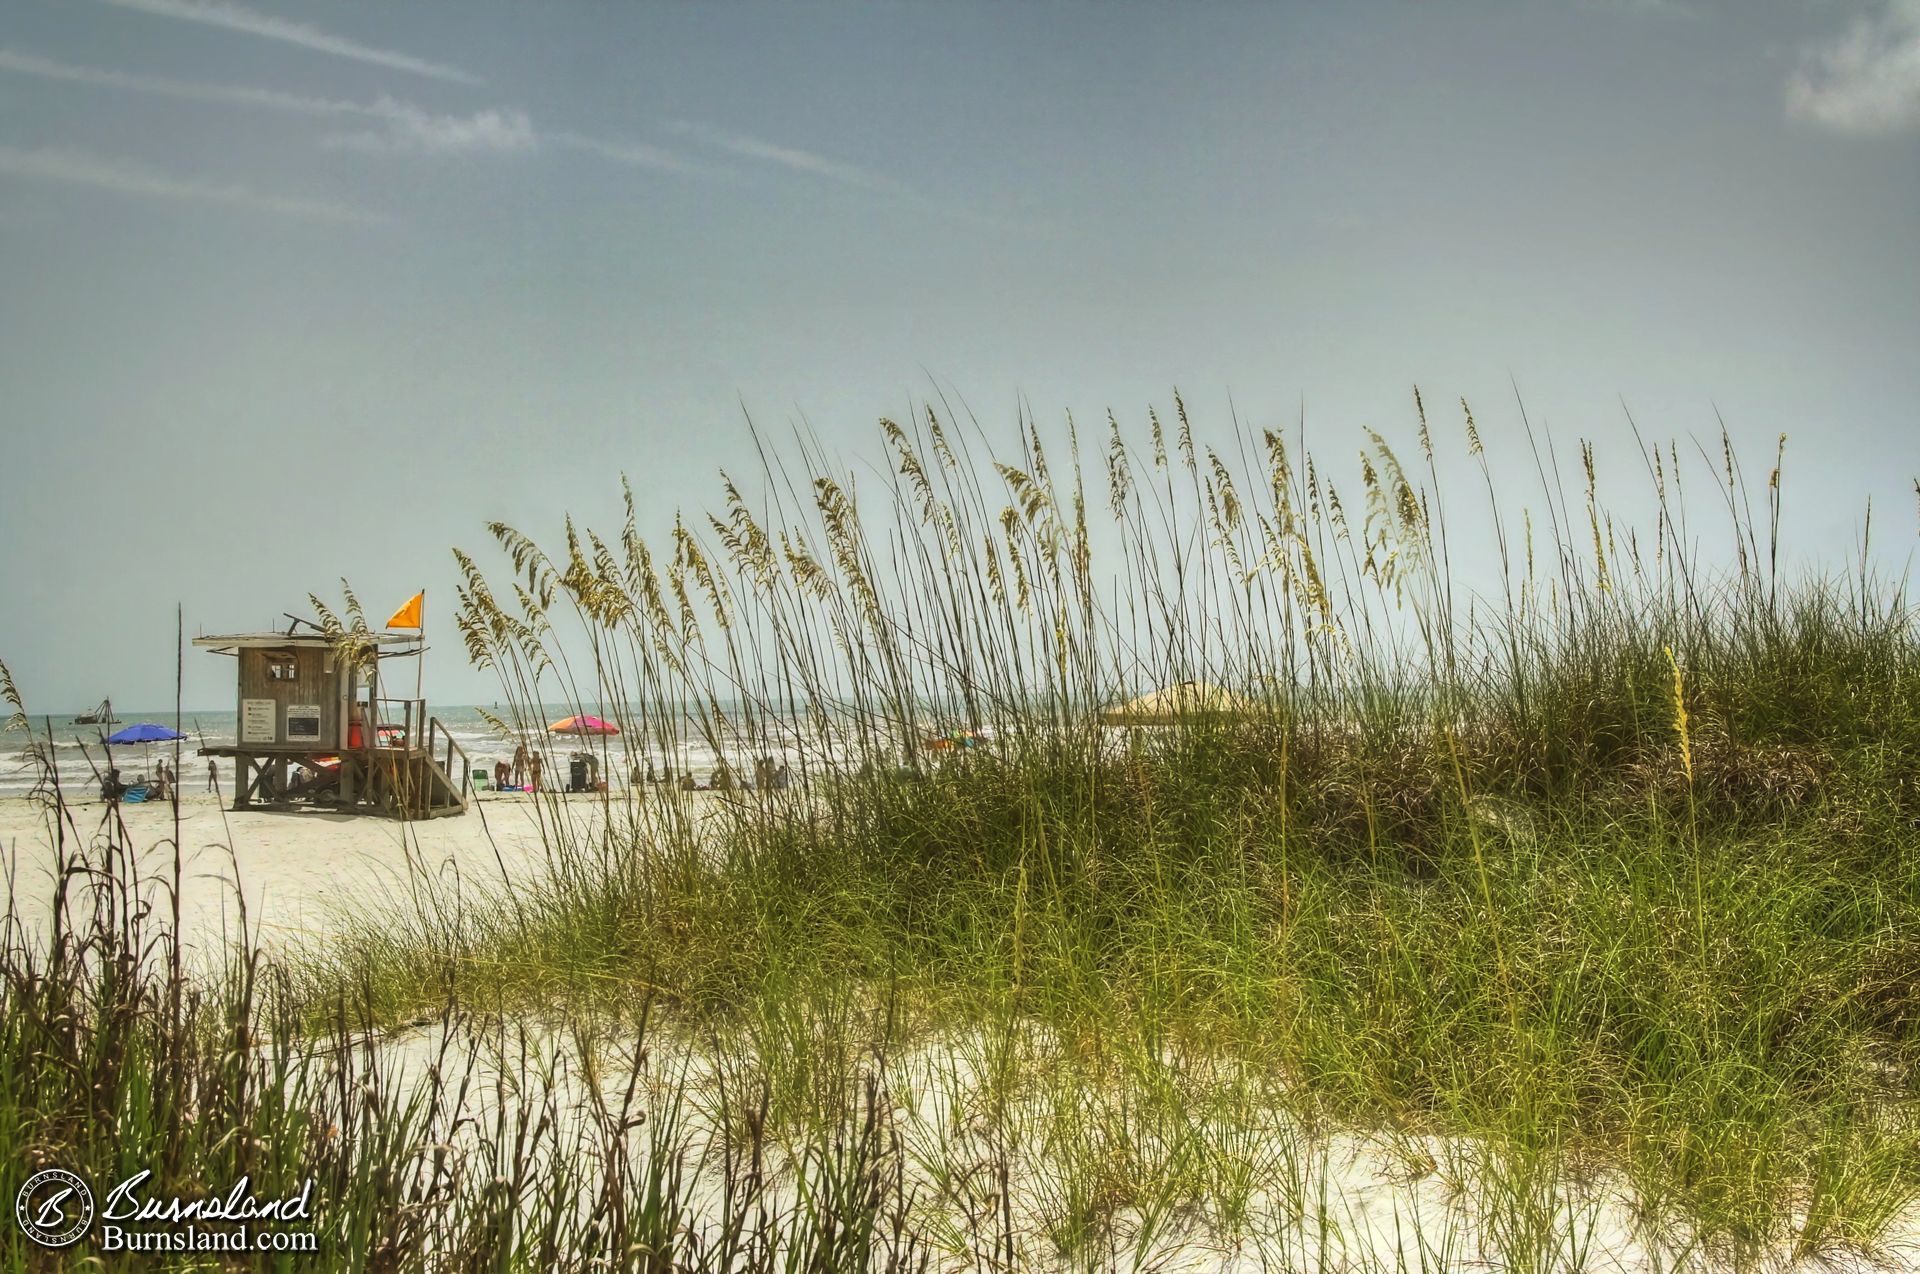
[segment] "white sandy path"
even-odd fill
[[[326,940],[344,910],[365,911],[407,901],[411,880],[489,889],[534,881],[547,870],[540,819],[560,814],[572,835],[593,834],[603,822],[601,799],[584,796],[538,802],[529,797],[489,797],[478,801],[462,816],[405,824],[380,818],[315,810],[295,812],[228,811],[211,794],[184,797],[179,812],[182,929],[189,947],[211,949],[237,928],[236,870],[249,922],[266,945]],[[27,798],[0,799],[0,856],[11,901],[30,930],[43,929],[50,915],[56,849],[50,814]],[[174,811],[165,804],[135,804],[121,807],[143,882],[142,895],[167,908],[165,883],[173,872]],[[109,809],[103,802],[72,805],[66,834],[70,852],[75,832],[96,850],[106,841]]]

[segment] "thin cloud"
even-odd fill
[[[554,145],[593,155],[615,163],[670,172],[711,176],[727,175],[726,170],[692,162],[673,150],[651,144],[605,140],[567,131],[541,133],[541,139]]]
[[[531,120],[523,110],[490,108],[467,115],[436,115],[410,103],[385,96],[371,103],[314,97],[252,87],[185,81],[64,62],[0,47],[0,70],[39,78],[224,105],[273,110],[319,117],[360,117],[379,121],[375,129],[331,135],[322,140],[337,147],[384,153],[446,153],[528,150],[537,142]]]
[[[1885,134],[1920,128],[1920,0],[1891,0],[1877,16],[1856,19],[1839,38],[1810,52],[1788,83],[1787,106],[1791,116],[1842,132],[1857,134]]]
[[[893,202],[965,223],[995,229],[1018,229],[1021,224],[999,213],[983,212],[930,196],[894,178],[814,152],[773,142],[710,124],[692,121],[677,121],[666,125],[668,132],[698,141],[733,155],[828,180],[882,197],[884,202]]]
[[[62,148],[21,149],[0,144],[0,174],[36,180],[84,186],[128,195],[216,205],[321,222],[374,225],[389,221],[384,216],[351,206],[260,191],[244,184],[216,182],[164,173],[131,160],[95,156],[86,152]]]
[[[325,99],[251,87],[191,82],[68,63],[0,46],[0,71],[29,75],[45,79],[217,104],[255,107],[313,115],[373,114],[373,108],[354,102]]]
[[[380,128],[331,135],[323,139],[326,146],[385,154],[441,154],[529,152],[536,148],[539,138],[527,113],[517,109],[487,109],[468,116],[436,115],[409,104],[383,98],[367,112],[380,118]]]
[[[246,8],[229,0],[102,0],[109,5],[163,17],[197,23],[280,42],[339,57],[437,79],[476,85],[483,82],[478,77],[458,68],[395,51],[369,46],[307,25]]]
[[[883,175],[813,152],[779,144],[705,123],[678,121],[668,126],[669,130],[738,156],[772,164],[878,193],[901,194],[909,193],[904,184]]]
[[[665,146],[604,139],[569,131],[545,132],[537,128],[525,110],[495,107],[468,115],[438,115],[391,96],[364,102],[299,95],[248,86],[187,81],[66,62],[0,46],[0,71],[55,81],[222,105],[278,111],[322,118],[377,120],[379,127],[330,134],[321,141],[336,148],[383,154],[433,154],[528,151],[546,145],[592,154],[608,162],[677,173],[712,176],[726,175],[726,170],[693,162]]]

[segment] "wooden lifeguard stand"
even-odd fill
[[[390,633],[360,633],[340,642],[321,632],[290,631],[196,637],[194,645],[237,660],[237,725],[234,745],[200,748],[202,756],[231,758],[234,763],[234,810],[307,804],[411,820],[465,813],[470,769],[467,756],[438,719],[429,716],[425,699],[388,699],[380,697],[380,662],[394,657],[424,657],[424,647],[416,636]]]

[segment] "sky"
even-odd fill
[[[1409,439],[1416,383],[1432,404],[1470,398],[1490,443],[1519,429],[1516,387],[1536,423],[1635,465],[1622,405],[1653,435],[1712,438],[1721,419],[1760,464],[1787,432],[1793,535],[1815,557],[1851,552],[1868,496],[1911,547],[1920,456],[1920,0],[1569,0],[1564,3],[648,5],[229,0],[0,0],[0,651],[36,712],[172,703],[177,605],[189,634],[261,628],[348,581],[376,614],[429,589],[429,699],[491,703],[493,682],[467,668],[451,623],[454,545],[483,550],[492,518],[552,540],[566,515],[612,524],[626,472],[651,532],[716,501],[719,468],[744,464],[747,417],[777,435],[803,422],[850,465],[880,455],[875,423],[945,388],[1010,443],[1022,402],[1042,421],[1143,418],[1178,386],[1205,435],[1235,410],[1255,427],[1307,420],[1312,440],[1351,452],[1366,426]],[[189,708],[231,707],[230,665],[189,649],[183,691]]]

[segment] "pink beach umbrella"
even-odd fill
[[[596,716],[588,715],[578,715],[567,717],[553,723],[548,728],[550,733],[576,735],[616,735],[620,733],[618,727]]]

